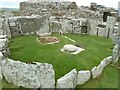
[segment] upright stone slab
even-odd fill
[[[81,85],[88,81],[91,77],[91,72],[88,70],[82,70],[78,72],[77,79],[77,85]]]
[[[77,73],[76,69],[73,69],[73,70],[69,72],[69,73],[65,75],[61,78],[57,80],[57,88],[75,88],[77,83]]]
[[[9,19],[10,14],[11,13],[7,12],[5,14],[5,26],[6,30],[5,28],[6,32],[5,30],[7,37],[8,35],[9,40],[12,36],[11,35],[11,31],[10,31],[8,19]]]
[[[111,63],[112,63],[113,58],[114,57],[110,56],[106,58],[101,61],[100,66],[101,64],[103,68],[104,68]]]
[[[102,60],[100,64],[96,67],[96,66],[91,70],[92,74],[92,77],[93,79],[96,78],[101,75],[105,67],[111,63],[112,61],[112,56],[110,56]]]
[[[113,29],[114,31],[114,27],[116,19],[115,17],[108,16],[107,19],[106,29],[105,33],[106,35],[104,36],[109,37],[111,38],[113,33],[114,33]]]
[[[98,24],[96,20],[89,20],[90,24],[90,29],[89,34],[92,35],[97,35],[97,30]]]
[[[3,57],[3,55],[1,51],[0,53],[0,90],[2,89],[2,71],[1,68],[2,70],[1,64]]]
[[[118,61],[119,57],[119,46],[120,45],[116,44],[113,49],[112,56],[113,58],[112,63],[114,64]]]
[[[13,83],[14,85],[21,86],[27,88],[54,88],[55,86],[55,75],[53,67],[51,64],[43,63],[39,63],[35,62],[27,64],[19,61],[14,61],[10,59],[6,60],[3,60],[2,63],[2,71],[3,75],[5,78],[9,83]]]

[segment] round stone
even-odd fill
[[[64,45],[63,49],[64,51],[73,52],[77,51],[78,49],[75,45],[69,44],[65,45]]]

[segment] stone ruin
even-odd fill
[[[6,16],[6,18],[0,18],[0,81],[1,81],[3,77],[10,83],[27,88],[75,88],[77,84],[78,85],[81,85],[85,83],[92,78],[92,79],[96,78],[101,75],[106,66],[110,64],[115,64],[118,60],[120,57],[120,31],[118,28],[118,24],[120,24],[120,17],[116,18],[117,14],[117,12],[112,8],[108,8],[102,5],[99,5],[95,3],[91,3],[91,7],[86,7],[84,6],[78,7],[75,2],[58,2],[52,1],[46,2],[38,0],[31,0],[29,1],[20,3],[20,8],[21,16],[13,17]],[[55,73],[54,69],[52,65],[47,63],[36,63],[38,62],[24,63],[19,61],[15,61],[11,59],[8,58],[8,55],[10,55],[9,46],[8,48],[9,39],[14,36],[23,35],[33,34],[42,35],[49,35],[50,33],[57,32],[61,31],[61,29],[63,33],[82,34],[86,34],[102,36],[107,37],[112,39],[115,45],[113,49],[113,52],[111,56],[109,56],[101,61],[99,65],[92,68],[92,70],[82,70],[78,71],[74,69],[67,74],[57,80],[56,85],[55,84]],[[2,88],[0,85],[0,89]]]
[[[55,32],[71,33],[76,34],[86,34],[102,36],[108,37],[112,38],[113,34],[116,34],[118,30],[118,24],[117,19],[116,17],[118,12],[112,8],[108,8],[104,6],[91,3],[91,5],[90,7],[86,7],[84,6],[78,7],[75,2],[62,1],[56,2],[57,1],[52,1],[46,2],[41,0],[41,1],[38,0],[38,2],[33,0],[31,1],[21,2],[20,5],[20,10],[21,16],[13,17],[7,17],[7,18],[2,20],[3,33],[9,35],[9,37],[19,35],[33,34],[37,34],[39,36],[52,34],[50,33]],[[109,12],[109,14],[106,14],[106,12]],[[106,21],[104,19],[105,17]]]

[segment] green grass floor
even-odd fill
[[[79,71],[80,70],[91,70],[93,67],[98,65],[102,59],[103,59],[108,56],[112,55],[112,49],[114,45],[113,44],[111,40],[111,39],[106,38],[98,36],[85,35],[81,35],[65,34],[67,36],[72,39],[76,41],[75,45],[76,44],[80,44],[86,49],[80,53],[76,55],[73,55],[63,52],[60,51],[62,47],[66,44],[74,44],[74,43],[60,35],[56,33],[54,33],[53,36],[55,36],[60,39],[60,42],[56,44],[52,45],[44,45],[37,41],[37,36],[31,35],[27,36],[23,36],[15,37],[12,39],[10,41],[9,48],[10,46],[11,55],[8,57],[11,58],[14,60],[19,60],[27,63],[32,61],[44,63],[49,63],[53,65],[55,72],[56,80],[58,79],[69,72],[70,71],[75,68]],[[111,66],[109,66],[104,70],[103,75],[102,75],[96,79],[88,81],[87,83],[81,86],[77,86],[77,88],[114,88],[118,87],[118,70],[115,68]],[[4,79],[3,81],[3,87],[15,87],[12,85],[8,85]]]

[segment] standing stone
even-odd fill
[[[0,90],[2,89],[2,71],[1,68],[2,70],[1,64],[3,57],[2,52],[0,52]]]
[[[73,70],[69,72],[69,73],[65,75],[61,78],[57,80],[57,88],[75,88],[77,83],[77,73],[76,69],[73,69]]]
[[[110,56],[106,58],[101,61],[101,62],[98,66],[97,68],[96,66],[91,70],[92,74],[92,77],[93,79],[96,78],[101,75],[105,67],[111,63],[112,61],[112,56]]]
[[[77,81],[77,85],[81,85],[88,81],[91,77],[91,72],[88,70],[84,71],[80,71],[78,72]]]
[[[9,83],[13,83],[14,85],[21,86],[27,88],[54,88],[55,86],[55,75],[53,67],[51,64],[43,63],[39,63],[35,62],[27,64],[19,61],[14,61],[10,59],[6,60],[3,60],[2,63],[2,71],[3,75],[5,78]]]
[[[0,90],[2,89],[2,76],[1,65],[0,68]]]
[[[5,14],[5,23],[6,31],[6,35],[8,35],[8,38],[11,38],[11,33],[8,22],[9,14],[7,11]]]
[[[92,73],[92,79],[96,78],[100,75],[102,74],[100,70],[98,69],[99,68],[95,66],[91,71]]]
[[[97,35],[97,30],[98,24],[96,20],[89,20],[90,24],[90,29],[89,34],[92,35]]]
[[[111,63],[112,63],[113,58],[114,57],[110,56],[106,58],[101,61],[100,65],[105,65],[102,67],[106,68],[105,67]]]
[[[120,12],[119,12],[119,16],[118,16],[118,36],[120,37]],[[119,2],[120,3],[120,2]],[[120,4],[119,5],[120,5]],[[120,8],[119,8],[120,9]]]
[[[113,59],[112,63],[115,64],[118,60],[120,55],[119,54],[119,46],[120,45],[116,44],[113,49],[112,55]]]
[[[114,28],[114,27],[116,19],[115,17],[108,16],[107,18],[106,31],[105,30],[106,35],[104,36],[109,37],[111,38],[114,31],[113,32]]]

